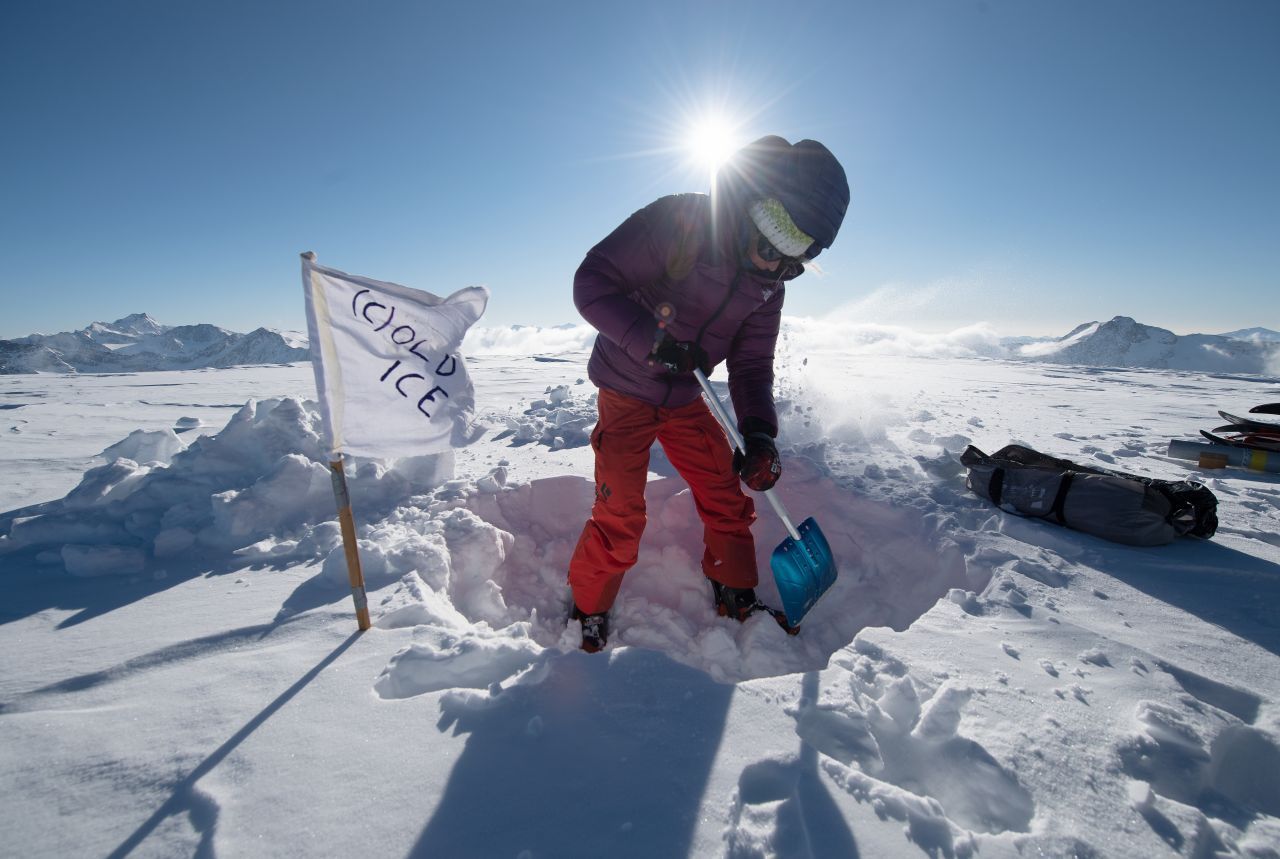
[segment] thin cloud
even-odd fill
[[[977,323],[943,333],[927,333],[900,326],[858,322],[827,317],[822,319],[784,316],[779,341],[779,351],[784,353],[801,351],[837,351],[852,354],[933,357],[1008,357],[1008,350],[1000,343],[1000,335],[988,323]],[[586,324],[567,324],[553,327],[523,326],[475,328],[468,332],[462,348],[467,355],[540,355],[587,351],[592,347],[596,334],[595,329]]]
[[[586,324],[567,324],[553,327],[546,327],[517,325],[506,327],[484,327],[470,329],[461,346],[464,354],[477,355],[531,355],[554,354],[589,350],[593,344],[596,334],[595,329]]]
[[[780,344],[781,351],[835,351],[857,355],[889,355],[927,357],[969,357],[1002,358],[1008,356],[1008,350],[1001,342],[1001,336],[989,323],[981,322],[942,333],[927,333],[901,326],[858,322],[832,318],[814,319],[802,317],[786,317],[783,322]]]

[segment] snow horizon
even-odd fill
[[[1240,331],[1263,330],[1280,339],[1280,330],[1254,324],[1254,320],[1248,320],[1239,327],[1223,331],[1191,330],[1169,324],[1160,324],[1143,317],[1120,312],[1094,319],[1081,319],[1052,327],[1044,324],[1025,326],[996,323],[983,318],[956,324],[907,324],[896,320],[914,304],[899,296],[891,300],[885,297],[892,291],[877,291],[873,296],[834,309],[820,316],[784,313],[783,319],[815,326],[829,325],[839,327],[860,326],[930,338],[955,338],[977,333],[997,340],[1030,339],[1053,339],[1063,337],[1083,325],[1124,317],[1132,318],[1143,324],[1171,331],[1179,336],[1199,335],[1228,336]],[[99,325],[111,325],[137,317],[144,317],[167,328],[200,325],[211,325],[237,334],[239,329],[202,319],[186,322],[161,321],[146,311],[137,311],[110,320],[94,319],[78,327],[60,327],[55,331],[31,331],[1,335],[0,341],[78,332]],[[474,330],[493,331],[530,329],[542,332],[554,332],[588,325],[579,318],[548,324],[521,322],[485,324],[484,318]],[[301,319],[290,325],[255,324],[249,330],[262,328],[268,331],[291,334],[306,333],[305,321]],[[883,307],[894,303],[897,309],[866,319],[865,311]]]
[[[1223,334],[1179,334],[1123,316],[1079,324],[1065,334],[1051,337],[1005,336],[985,322],[932,333],[909,327],[863,321],[851,310],[815,318],[784,314],[777,351],[833,352],[870,357],[889,356],[1045,361],[1052,363],[1280,375],[1280,332],[1257,327]],[[109,323],[95,322],[78,331],[0,341],[0,373],[152,371],[202,366],[208,332],[213,329],[233,342],[259,335],[266,340],[232,363],[283,363],[307,359],[305,333],[260,329],[246,336],[207,324],[193,326],[164,326],[146,313],[135,313]],[[465,355],[555,355],[589,351],[597,334],[593,327],[583,322],[552,325],[473,326],[461,344]]]

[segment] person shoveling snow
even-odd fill
[[[716,195],[684,194],[663,197],[634,214],[589,252],[574,277],[574,300],[581,315],[599,331],[587,371],[597,387],[599,419],[590,439],[595,453],[595,501],[568,568],[574,603],[571,618],[582,623],[582,649],[595,653],[608,639],[608,616],[626,571],[635,564],[645,521],[644,492],[650,448],[656,438],[691,490],[704,527],[703,571],[711,583],[718,612],[741,621],[762,607],[755,594],[758,575],[753,536],[754,505],[738,485],[739,478],[755,491],[769,491],[782,472],[775,440],[779,426],[773,398],[774,356],[786,283],[803,273],[805,264],[835,241],[850,196],[843,168],[827,148],[811,139],[793,143],[770,135],[744,147],[717,173]],[[744,445],[735,455],[703,398],[694,370],[706,373],[726,361],[731,395]],[[814,600],[830,582],[812,586]]]

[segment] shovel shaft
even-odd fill
[[[693,373],[701,386],[714,414],[731,441],[735,449],[745,454],[745,447],[743,439],[718,396],[714,392],[707,378],[701,369],[695,368]],[[802,538],[781,502],[770,488],[763,493],[781,520],[791,538],[799,543]]]

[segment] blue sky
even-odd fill
[[[807,2],[468,2],[206,2],[14,0],[0,7],[0,243],[5,308],[0,337],[69,329],[143,310],[165,323],[211,322],[234,329],[304,327],[297,252],[314,249],[323,264],[440,293],[481,282],[493,291],[485,325],[576,323],[570,281],[585,251],[631,212],[665,193],[708,189],[707,174],[682,145],[692,125],[713,112],[735,121],[743,141],[765,133],[822,140],[845,164],[854,198],[843,231],[816,274],[788,289],[787,312],[945,330],[985,320],[1007,334],[1064,333],[1079,322],[1121,314],[1183,332],[1280,325],[1280,50],[1280,4],[1272,2],[1066,2],[946,0]]]

